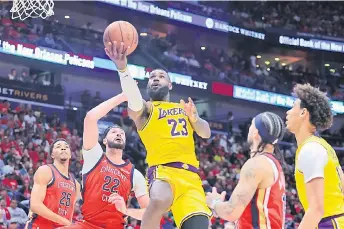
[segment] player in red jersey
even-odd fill
[[[276,157],[283,159],[275,144],[282,139],[285,132],[285,125],[281,118],[277,115],[270,112],[265,112],[256,116],[252,121],[248,135],[248,141],[251,150],[250,155],[251,157],[242,167],[239,181],[231,196],[229,201],[224,202],[225,192],[218,194],[216,188],[213,188],[213,192],[207,194],[207,204],[214,212],[219,217],[232,222],[237,220],[236,229],[284,229],[286,203],[285,188],[285,180],[281,165],[279,161]]]
[[[128,161],[124,161],[122,158],[126,140],[124,131],[118,126],[112,126],[106,129],[103,135],[103,143],[106,147],[105,154],[98,142],[98,120],[105,116],[111,110],[121,103],[127,100],[124,94],[120,94],[102,103],[88,112],[84,120],[83,151],[84,164],[82,169],[83,179],[82,189],[83,203],[81,210],[84,220],[71,226],[63,227],[63,229],[117,229],[124,228],[125,220],[126,215],[137,219],[141,219],[145,209],[126,209],[126,203],[131,192],[133,191],[141,208],[147,207],[149,200],[147,187],[145,179],[141,173]]]
[[[34,176],[34,185],[31,193],[30,208],[30,219],[25,227],[28,229],[52,229],[66,225],[70,225],[74,211],[74,205],[80,193],[80,185],[69,172],[69,161],[71,157],[71,151],[68,143],[63,139],[58,139],[51,145],[51,156],[54,160],[53,164],[44,165],[38,168]]]

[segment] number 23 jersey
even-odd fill
[[[149,166],[159,165],[174,162],[180,162],[192,165],[199,168],[199,163],[196,157],[193,135],[193,129],[184,110],[183,106],[177,103],[158,101],[153,101],[151,107],[149,116],[146,122],[138,132],[147,151],[147,157],[146,159]]]

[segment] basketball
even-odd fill
[[[121,42],[123,42],[125,50],[129,45],[130,47],[131,48],[127,51],[127,55],[131,54],[137,47],[138,45],[138,34],[136,28],[130,23],[126,21],[116,21],[107,26],[107,27],[104,32],[103,37],[103,41],[106,48],[109,49],[109,42],[112,42],[112,44],[115,40],[117,43],[117,48],[120,48]]]

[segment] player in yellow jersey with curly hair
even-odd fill
[[[150,203],[143,216],[141,229],[155,229],[160,228],[160,222],[161,218],[165,212],[171,209],[177,226],[182,229],[208,229],[209,219],[212,213],[205,203],[205,195],[200,177],[198,175],[199,162],[196,157],[193,135],[194,131],[200,136],[204,138],[209,138],[211,134],[209,124],[204,120],[199,117],[194,104],[190,98],[188,102],[173,103],[169,101],[169,92],[172,88],[172,83],[170,78],[166,71],[159,69],[154,70],[150,74],[147,89],[150,101],[144,101],[137,85],[127,68],[127,61],[122,42],[121,47],[118,51],[114,42],[112,50],[106,50],[107,54],[115,63],[119,72],[122,89],[128,99],[129,115],[134,121],[137,127],[140,136],[147,150],[148,176],[150,187]]]
[[[305,210],[305,214],[300,224],[299,229],[312,229],[316,228],[321,229],[344,229],[344,194],[343,190],[344,184],[344,176],[335,151],[325,140],[316,135],[316,131],[321,130],[328,129],[332,124],[333,117],[329,100],[319,89],[315,88],[308,84],[303,85],[297,84],[294,89],[294,93],[297,98],[293,106],[287,113],[286,123],[287,129],[295,135],[297,141],[298,147],[295,158],[295,175],[297,190],[300,200]]]

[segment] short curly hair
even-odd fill
[[[330,128],[332,124],[333,120],[333,115],[331,109],[331,105],[328,97],[322,92],[317,88],[313,87],[309,84],[297,84],[293,90],[293,95],[300,99],[301,102],[300,105],[301,108],[306,108],[310,115],[310,123],[315,126],[317,130],[324,130]]]

